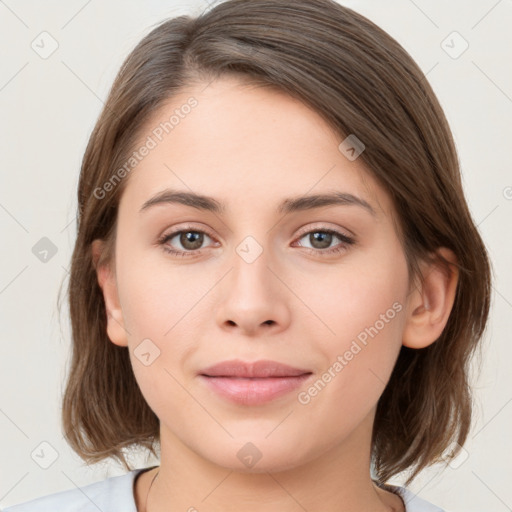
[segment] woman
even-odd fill
[[[439,511],[406,488],[386,484],[391,477],[407,471],[407,486],[424,467],[457,455],[467,436],[472,412],[467,372],[469,361],[483,334],[489,310],[490,276],[488,257],[464,198],[454,143],[442,109],[420,69],[396,41],[364,17],[329,0],[228,0],[195,19],[183,16],[163,22],[138,44],[121,68],[84,154],[78,193],[78,233],[72,261],[69,291],[74,349],[63,405],[63,424],[69,444],[88,463],[113,457],[124,463],[127,474],[9,508],[8,512],[47,510],[89,510],[153,512],[177,510]],[[127,463],[123,449],[143,445],[160,458],[160,466],[134,469]]]

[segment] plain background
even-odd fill
[[[70,350],[70,341],[66,303],[60,324],[56,300],[61,282],[65,288],[75,233],[76,189],[80,163],[88,138],[120,64],[138,41],[163,19],[183,14],[197,15],[209,5],[204,1],[80,0],[47,2],[0,0],[0,31],[2,58],[0,71],[1,157],[0,220],[1,231],[0,322],[1,353],[0,358],[0,507],[125,473],[121,467],[109,462],[88,467],[67,446],[60,427],[60,402]],[[512,510],[512,465],[510,443],[512,416],[512,392],[510,366],[512,355],[512,276],[511,263],[512,176],[510,160],[512,105],[512,4],[510,0],[453,1],[399,0],[348,0],[340,2],[368,17],[397,39],[424,70],[446,113],[457,144],[468,203],[493,261],[495,279],[491,317],[484,343],[484,364],[475,388],[475,423],[464,453],[452,467],[437,466],[424,472],[410,488],[422,497],[452,512],[501,511]],[[46,37],[45,49],[51,48],[48,36],[39,36],[46,30],[59,45],[55,52],[44,59],[31,47]],[[158,463],[136,452],[132,459],[138,468]],[[41,261],[40,247],[51,247],[45,261]]]

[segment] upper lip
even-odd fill
[[[241,360],[228,360],[216,364],[201,371],[200,375],[215,377],[237,377],[254,378],[277,377],[284,377],[297,376],[310,373],[310,370],[297,368],[271,360],[262,360],[251,362],[245,362]]]

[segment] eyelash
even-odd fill
[[[348,246],[355,244],[355,240],[354,239],[335,230],[328,228],[316,228],[303,233],[300,235],[299,240],[312,233],[325,233],[334,235],[342,241],[339,245],[333,248],[324,250],[316,249],[305,247],[304,248],[316,255],[326,256],[340,253],[348,248]],[[196,229],[190,225],[183,228],[164,235],[158,239],[158,243],[166,253],[180,257],[191,257],[201,253],[201,248],[194,251],[180,251],[173,249],[166,245],[166,243],[177,235],[183,233],[191,232],[205,234],[213,239],[213,237],[207,231]]]

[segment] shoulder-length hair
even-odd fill
[[[77,236],[71,264],[68,292],[73,341],[71,362],[63,400],[62,421],[65,435],[72,448],[89,464],[112,456],[130,470],[122,450],[129,447],[145,447],[153,453],[159,442],[159,420],[146,403],[135,380],[127,350],[110,342],[106,333],[106,309],[92,257],[91,244],[97,238],[106,242],[103,260],[113,258],[118,207],[127,177],[106,190],[104,186],[129,158],[142,126],[155,111],[187,86],[230,74],[263,86],[274,87],[306,103],[322,116],[342,139],[353,133],[366,145],[360,157],[380,185],[389,193],[395,208],[401,240],[411,276],[420,276],[418,261],[430,259],[438,247],[447,247],[456,254],[459,277],[454,305],[442,335],[430,346],[418,350],[402,347],[392,375],[378,403],[372,438],[372,460],[376,478],[383,483],[398,472],[410,471],[408,483],[424,468],[441,460],[448,445],[463,445],[470,430],[472,403],[468,374],[470,360],[484,333],[490,306],[491,268],[486,249],[471,217],[463,192],[458,159],[450,128],[440,105],[423,72],[399,43],[365,17],[331,0],[228,0],[196,17],[182,16],[164,21],[143,38],[123,63],[92,133],[83,158],[78,189]]]

